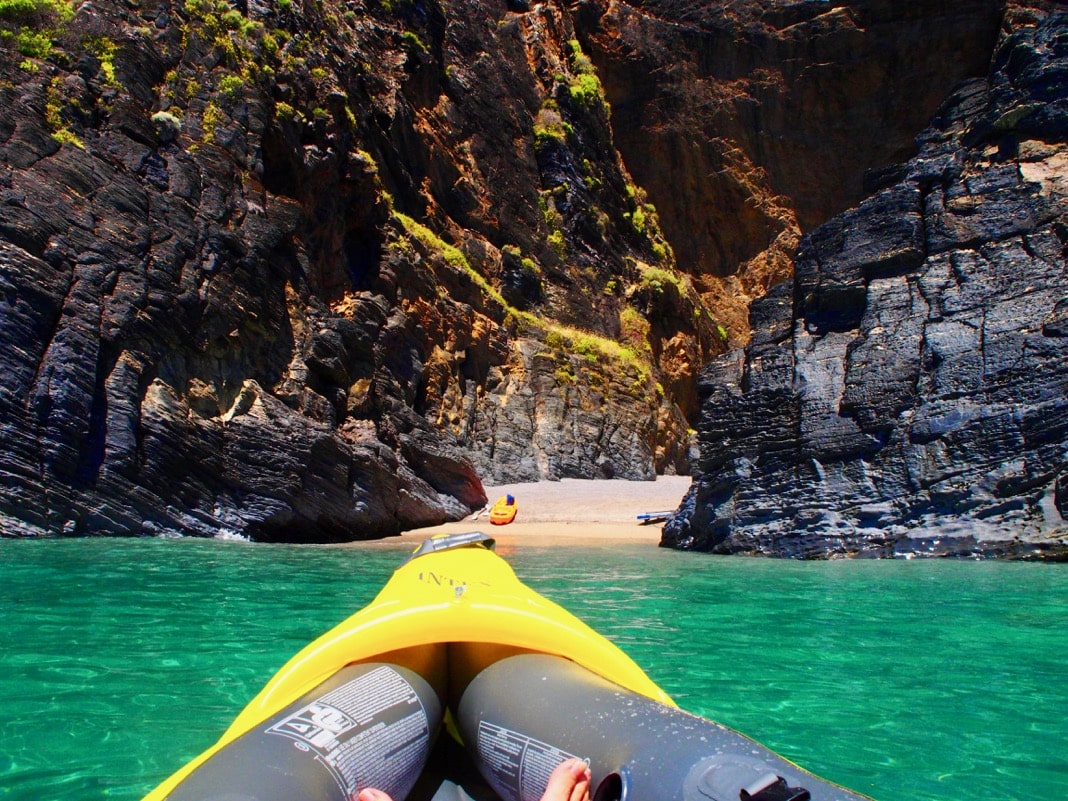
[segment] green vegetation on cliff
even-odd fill
[[[549,349],[573,354],[589,362],[615,364],[634,377],[636,389],[645,384],[651,376],[652,369],[647,348],[635,348],[631,343],[622,343],[604,336],[560,323],[516,308],[475,268],[458,248],[447,243],[426,226],[395,210],[394,216],[408,234],[415,238],[427,249],[440,254],[446,264],[468,276],[487,296],[500,306],[506,318],[515,321],[519,326],[538,332]]]
[[[62,26],[74,16],[74,6],[72,0],[0,0],[0,41],[14,47],[22,54],[30,58],[45,59],[51,54],[54,40]]]

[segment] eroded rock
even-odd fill
[[[714,363],[703,375],[702,474],[664,533],[663,544],[677,548],[806,557],[842,555],[981,555],[1068,559],[1068,528],[1063,490],[1068,462],[1068,354],[1061,328],[1068,285],[1068,198],[1059,177],[1068,144],[1068,109],[1064,97],[1068,16],[1053,13],[1037,25],[1026,25],[1005,38],[989,79],[963,85],[919,140],[919,154],[896,171],[895,181],[801,241],[794,277],[753,305],[754,338],[750,346]]]

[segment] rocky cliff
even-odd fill
[[[713,362],[702,375],[701,476],[664,533],[663,544],[687,549],[809,557],[832,555],[983,555],[1068,559],[1068,337],[1068,45],[1068,14],[1016,9],[987,76],[959,87],[919,138],[916,157],[872,176],[870,197],[802,238],[795,260],[795,275],[752,305],[750,344]]]
[[[986,68],[1005,4],[988,0],[916,4],[766,0],[725,4],[580,2],[574,3],[288,0],[70,3],[66,0],[0,2],[0,366],[0,529],[4,535],[233,533],[258,539],[341,540],[376,536],[458,517],[486,500],[481,482],[575,476],[641,479],[690,469],[699,367],[748,335],[745,304],[787,275],[800,231],[861,199],[863,173],[899,158],[951,85]]]
[[[958,2],[774,2],[715,3],[652,0],[632,3],[581,3],[581,35],[597,65],[612,106],[616,142],[631,172],[657,206],[663,230],[683,270],[689,274],[724,324],[744,340],[748,302],[791,274],[791,258],[801,234],[864,199],[864,174],[912,155],[914,137],[958,82],[986,72],[1006,3],[977,0]]]
[[[564,10],[551,5],[520,13],[501,3],[249,3],[97,3],[77,7],[43,1],[2,5],[0,229],[3,280],[0,527],[7,534],[238,534],[258,539],[337,540],[376,536],[460,516],[486,502],[480,479],[595,474],[640,479],[687,466],[688,424],[652,362],[655,351],[677,346],[697,364],[723,345],[714,321],[675,264],[650,205],[613,149],[608,106]]]

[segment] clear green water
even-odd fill
[[[733,726],[813,771],[884,801],[1068,800],[1068,566],[940,561],[800,563],[681,554],[630,543],[593,548],[517,548],[502,552],[527,583],[570,609],[628,651],[685,708]],[[136,799],[210,743],[277,667],[305,643],[370,600],[405,554],[396,546],[304,548],[233,543],[93,540],[25,542],[0,540],[0,800],[9,801]]]

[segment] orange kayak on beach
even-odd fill
[[[514,520],[517,513],[517,504],[514,496],[509,494],[498,499],[494,504],[490,512],[490,523],[496,525],[503,525],[511,523]]]

